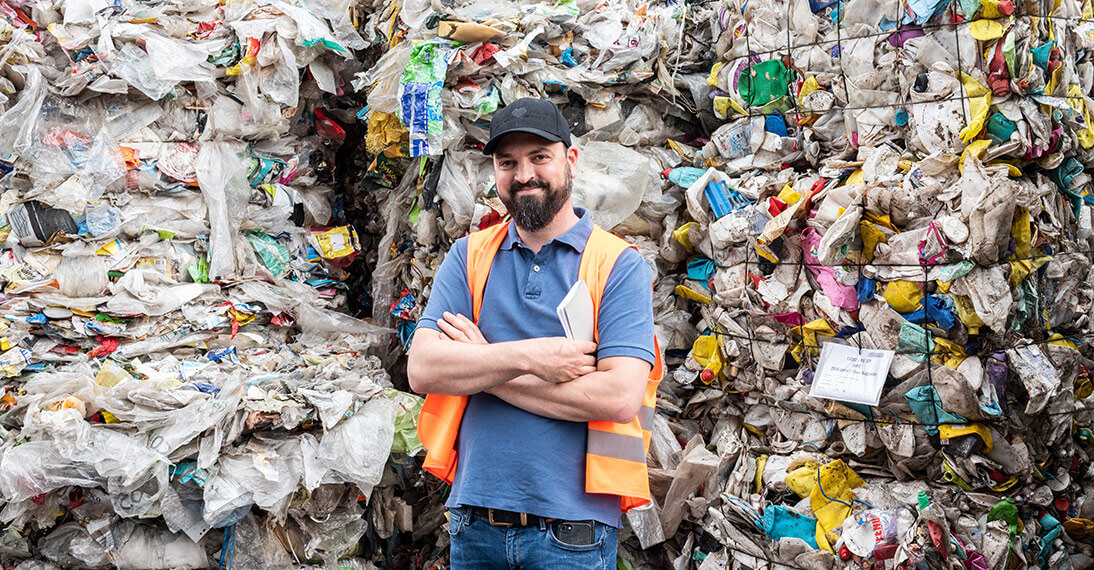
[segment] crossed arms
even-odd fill
[[[640,358],[620,356],[595,360],[596,344],[553,337],[494,343],[488,343],[475,324],[465,317],[445,312],[443,319],[436,321],[443,332],[422,327],[416,331],[408,355],[407,373],[411,388],[418,393],[465,395],[486,392],[526,411],[549,418],[572,421],[604,420],[625,424],[634,419],[640,409],[651,365]]]

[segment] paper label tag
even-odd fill
[[[895,352],[887,350],[860,350],[856,347],[830,342],[823,345],[819,362],[811,387],[810,396],[837,400],[868,405],[877,405]]]

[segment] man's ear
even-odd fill
[[[571,146],[566,149],[566,158],[575,172],[576,173],[577,168],[578,154],[578,150],[575,146]]]

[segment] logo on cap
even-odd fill
[[[513,111],[513,115],[516,117],[523,117],[527,112],[527,108],[523,107],[519,107]]]

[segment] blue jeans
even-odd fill
[[[555,523],[541,523],[524,527],[516,526],[492,526],[486,518],[473,515],[469,506],[449,510],[451,543],[450,558],[452,570],[490,569],[505,570],[572,569],[609,570],[616,569],[617,529],[600,523],[595,524],[594,544],[589,545],[573,545],[562,542],[555,536]]]

